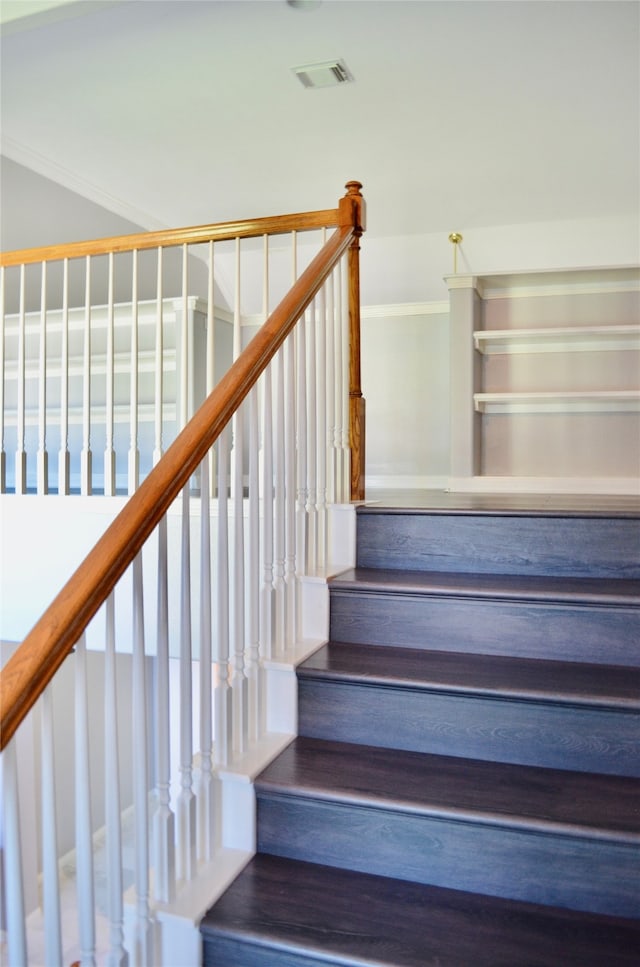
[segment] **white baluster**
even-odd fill
[[[88,703],[85,636],[76,643],[75,656],[75,804],[77,903],[81,967],[92,967],[95,963],[95,916],[91,796]]]
[[[273,558],[274,552],[274,497],[273,474],[272,399],[271,366],[268,366],[263,375],[263,409],[262,446],[263,451],[262,470],[263,516],[262,547],[262,556],[263,578],[261,600],[261,630],[260,634],[263,658],[272,658],[275,646],[275,623],[276,617]]]
[[[343,398],[343,343],[342,332],[343,324],[342,275],[343,259],[337,265],[333,278],[334,298],[334,336],[335,356],[334,379],[335,413],[335,420],[333,444],[335,464],[335,499],[338,503],[345,501],[342,443],[342,432],[345,402]]]
[[[220,765],[227,765],[231,760],[232,727],[229,679],[229,560],[228,513],[229,431],[227,426],[218,438],[218,531],[217,554],[218,565],[217,580],[217,629],[214,658],[217,668],[216,686],[214,691],[215,741],[216,762]]]
[[[318,306],[315,298],[306,321],[307,375],[307,420],[306,424],[307,436],[307,503],[306,508],[308,521],[307,542],[307,565],[313,574],[318,566],[317,478],[317,400],[316,377],[316,334]]]
[[[163,248],[158,246],[157,258],[156,305],[155,356],[154,407],[154,441],[153,464],[156,465],[162,456],[163,444],[163,344],[164,340],[163,325]]]
[[[22,870],[20,814],[18,794],[18,781],[16,759],[15,738],[12,738],[0,756],[1,774],[0,788],[2,792],[4,901],[5,908],[8,952],[8,964],[12,967],[25,967],[28,963],[23,879]]]
[[[0,269],[0,312],[2,328],[0,335],[0,493],[6,493],[6,463],[5,440],[5,408],[4,393],[5,371],[5,268],[3,265]]]
[[[182,250],[182,315],[180,355],[180,368],[179,391],[180,395],[179,416],[179,430],[185,426],[189,417],[189,345],[188,306],[188,245],[183,243]]]
[[[259,421],[258,388],[254,385],[249,396],[249,484],[248,488],[249,542],[248,605],[248,659],[247,668],[249,720],[249,742],[256,743],[262,733],[262,679],[260,657],[260,498],[259,471]]]
[[[286,643],[289,648],[296,643],[297,636],[297,594],[296,571],[296,448],[295,438],[296,402],[296,361],[294,336],[290,335],[284,344],[285,398],[284,448],[285,458],[284,490],[285,494],[285,566],[284,570],[286,613]],[[292,235],[292,285],[297,277],[297,258],[296,231]]]
[[[123,914],[122,838],[121,827],[120,770],[118,748],[118,714],[116,674],[115,615],[114,593],[105,602],[105,664],[104,668],[105,684],[104,695],[105,807],[107,876],[108,894],[109,950],[106,960],[108,967],[126,967],[129,960],[124,949]]]
[[[104,459],[104,496],[115,496],[115,462],[114,439],[114,366],[115,362],[114,349],[114,258],[113,253],[109,253],[108,260],[108,293],[107,326],[106,369],[106,395],[105,422],[106,441]]]
[[[297,384],[296,389],[296,428],[297,432],[296,469],[296,568],[298,576],[306,572],[307,554],[307,534],[308,526],[307,503],[308,496],[307,479],[307,448],[306,353],[306,315],[299,322],[295,330]],[[297,636],[301,636],[300,609],[297,616],[298,625],[296,629]]]
[[[69,260],[65,258],[63,262],[63,295],[62,318],[61,366],[60,387],[60,445],[58,461],[58,495],[68,495],[70,490],[70,458],[68,446],[69,406],[69,291],[68,270]]]
[[[214,247],[214,243],[210,240],[209,245],[208,272],[207,317],[206,376],[206,397],[210,394],[215,384],[215,324]],[[211,447],[208,454],[209,466],[209,477],[211,489],[211,496],[214,496],[216,476],[215,448]]]
[[[262,412],[263,416],[262,429],[262,487],[263,509],[262,553],[263,576],[261,598],[260,638],[262,645],[262,658],[272,658],[275,645],[275,601],[273,559],[274,549],[273,529],[274,497],[273,474],[273,428],[272,365],[265,369],[262,380],[263,400]],[[263,254],[263,316],[266,321],[269,310],[269,239],[265,234]]]
[[[233,668],[232,691],[233,715],[234,749],[237,754],[242,754],[246,749],[248,729],[247,682],[244,657],[245,643],[245,587],[243,493],[243,408],[234,414],[234,482],[233,505],[234,538],[233,543],[233,625]]]
[[[334,291],[335,275],[333,271],[325,284],[327,305],[326,322],[326,390],[327,434],[326,438],[327,458],[327,500],[331,505],[337,501],[337,479],[336,472],[337,466],[335,444],[336,422],[336,359],[335,304]]]
[[[157,803],[154,815],[154,891],[156,900],[168,903],[174,899],[175,891],[175,819],[170,803],[170,696],[169,673],[168,618],[168,558],[167,521],[166,516],[161,519],[157,529],[158,539],[157,638],[156,711],[156,749]]]
[[[48,457],[46,441],[46,393],[47,329],[46,325],[47,317],[47,263],[43,262],[41,266],[41,292],[40,317],[39,362],[38,391],[38,416],[39,442],[37,458],[37,493],[43,495],[48,493]]]
[[[233,419],[233,464],[232,469],[234,518],[233,557],[233,619],[232,628],[233,632],[232,725],[234,737],[234,752],[240,756],[246,749],[248,729],[247,684],[244,655],[245,647],[245,587],[244,532],[243,432],[244,408],[240,407],[235,413]],[[235,250],[234,344],[233,349],[234,360],[238,358],[242,350],[241,337],[240,288],[241,281],[240,264],[240,239],[236,238]]]
[[[296,486],[295,479],[296,463],[295,440],[295,350],[293,336],[289,336],[283,348],[285,372],[285,395],[284,454],[285,462],[283,487],[285,496],[285,550],[284,573],[285,595],[285,637],[287,648],[295,644],[297,636],[296,534],[295,528],[296,520]]]
[[[200,563],[201,569],[200,584],[201,590],[200,617],[200,770],[197,794],[198,829],[198,858],[207,863],[213,859],[215,846],[212,718],[212,616],[211,599],[212,591],[211,566],[209,456],[202,461],[201,474],[201,540]]]
[[[19,308],[17,390],[17,443],[15,459],[15,494],[25,494],[27,489],[27,463],[25,445],[25,341],[26,337],[25,330],[25,265],[20,265],[20,285]]]
[[[137,490],[139,482],[138,416],[139,398],[138,371],[138,250],[132,250],[132,310],[130,344],[130,445],[128,459],[128,493],[132,494]]]
[[[45,934],[46,963],[51,964],[61,963],[62,958],[62,947],[56,818],[56,797],[53,714],[51,686],[43,691],[41,707],[41,723],[42,841],[42,888]]]
[[[272,365],[275,373],[274,470],[275,482],[274,493],[274,579],[275,621],[275,654],[281,653],[286,647],[285,578],[286,531],[285,498],[285,447],[284,382],[284,355],[282,347],[276,355]]]
[[[316,352],[317,430],[316,434],[317,456],[317,489],[316,494],[318,538],[317,543],[317,565],[324,568],[326,561],[327,523],[326,501],[327,479],[327,416],[326,333],[327,323],[326,290],[324,285],[319,293],[318,306],[318,317],[316,325]]]
[[[181,546],[180,640],[179,678],[180,682],[180,777],[181,785],[177,807],[178,850],[177,855],[177,875],[185,880],[192,880],[196,871],[196,804],[193,789],[193,748],[192,725],[193,716],[192,683],[191,581],[190,574],[190,503],[188,483],[182,491]]]
[[[342,501],[350,501],[351,487],[350,477],[351,473],[350,441],[349,436],[349,333],[348,296],[347,288],[348,284],[347,256],[340,261],[341,281],[341,325],[342,359],[342,390],[341,394],[342,406],[341,446],[342,454]]]
[[[144,623],[142,552],[133,561],[132,567],[133,587],[132,591],[133,621],[132,690],[133,787],[135,843],[135,918],[133,932],[132,962],[136,965],[146,965],[154,963],[154,933],[149,904],[149,848],[148,841],[149,819],[149,782],[146,669]]]
[[[86,256],[85,269],[84,333],[83,360],[83,446],[81,454],[81,495],[92,495],[92,466],[91,435],[91,256]]]

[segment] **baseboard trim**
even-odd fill
[[[444,488],[452,492],[473,493],[508,493],[612,495],[640,496],[640,477],[564,477],[504,476],[475,476],[473,477],[450,477]]]

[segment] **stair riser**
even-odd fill
[[[640,667],[640,650],[637,645],[640,628],[640,609],[621,606],[573,605],[525,602],[418,594],[395,594],[354,590],[345,591],[332,590],[330,608],[330,638],[335,641],[523,657],[612,664]]]
[[[422,752],[615,775],[640,777],[640,718],[637,713],[475,697],[419,691],[406,688],[390,688],[299,679],[299,735],[322,739]]]
[[[276,949],[271,946],[255,945],[243,940],[236,940],[225,938],[217,937],[213,939],[204,940],[202,964],[218,965],[218,967],[318,967],[319,963],[317,958],[311,958],[304,955]],[[339,965],[340,961],[331,961]]]
[[[258,795],[258,849],[263,852],[422,883],[592,912],[639,918],[640,912],[639,845],[592,840],[564,834],[548,834],[538,830],[501,828],[470,822],[461,822],[356,805]]]
[[[363,511],[358,514],[357,563],[359,567],[503,574],[606,577],[624,578],[640,577],[640,520],[631,518],[573,518],[475,515],[439,515],[390,513],[382,514]]]

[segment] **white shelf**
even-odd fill
[[[640,323],[629,325],[612,325],[554,328],[494,330],[479,330],[474,332],[474,348],[485,355],[500,354],[526,354],[535,353],[634,350],[640,350]]]
[[[492,414],[535,413],[559,413],[640,412],[640,390],[617,390],[611,391],[576,392],[492,393],[474,393],[474,407],[477,412]]]

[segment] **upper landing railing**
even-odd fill
[[[354,181],[337,209],[148,233],[0,253],[0,311],[3,319],[0,346],[0,493],[132,493],[234,360],[235,316],[241,311],[242,339],[265,318],[265,298],[275,306],[289,289],[291,274],[288,237],[297,238],[297,272],[309,261],[321,231],[341,225],[361,199]],[[357,241],[349,267],[351,325],[350,388],[354,453],[359,451],[360,384],[357,310],[354,295],[358,286]],[[262,238],[271,240],[265,257],[260,251]],[[354,474],[362,460],[357,456],[352,462]],[[354,479],[354,496],[363,483]]]
[[[58,450],[57,490],[68,493],[75,470],[83,493],[92,492],[96,438],[104,454],[101,488],[108,495],[117,489],[119,428],[125,427],[128,501],[2,670],[0,696],[4,804],[3,865],[10,963],[28,963],[21,840],[42,845],[37,867],[42,885],[46,963],[94,962],[97,948],[92,845],[98,828],[106,838],[108,963],[146,964],[160,963],[154,945],[169,921],[156,916],[157,905],[170,905],[215,857],[221,821],[214,803],[217,776],[257,747],[269,732],[271,694],[266,682],[270,663],[291,652],[303,634],[300,578],[328,564],[330,505],[364,497],[364,403],[360,389],[358,244],[365,225],[360,183],[351,182],[335,210],[75,244],[2,255],[2,302],[9,317],[2,343],[3,485],[10,472],[5,456],[8,429],[15,447],[14,490],[24,494],[35,462],[35,490],[48,491],[50,438],[55,425]],[[66,661],[75,670],[65,707],[73,711],[74,776],[56,787],[54,692]],[[57,861],[74,849],[78,900],[78,937],[69,941],[61,924]],[[134,817],[133,948],[124,937],[123,810]],[[33,810],[21,809],[15,769],[37,772],[39,829],[23,828]],[[141,473],[141,380],[147,363],[152,373],[146,416],[152,429],[150,468]],[[175,302],[174,384],[166,346],[167,298]],[[26,727],[38,732],[40,752],[29,762],[16,748]],[[74,844],[59,843],[60,815],[76,817]],[[190,311],[193,298],[202,302],[201,343]],[[88,659],[105,661],[88,695]],[[175,407],[176,437],[164,451],[170,407]],[[139,323],[146,300],[154,322],[143,335]],[[219,376],[224,345],[230,346],[231,366]],[[72,428],[81,429],[80,447],[73,449]],[[29,713],[40,696],[36,730]],[[36,434],[35,452],[30,448],[29,429]],[[169,690],[175,672],[180,686]]]

